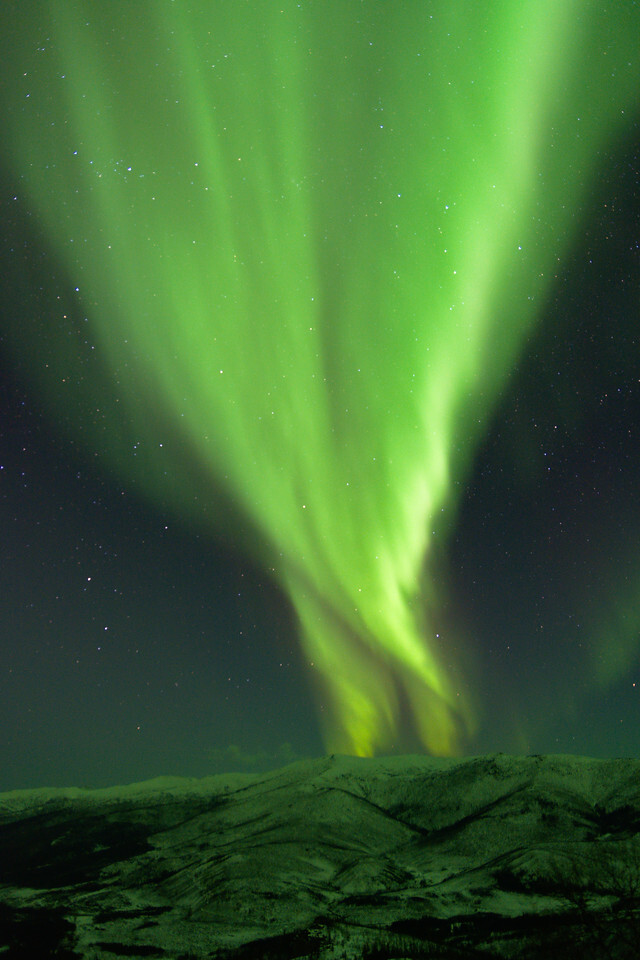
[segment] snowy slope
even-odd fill
[[[407,757],[374,760],[336,757],[300,762],[270,774],[217,776],[199,780],[168,778],[103,790],[47,789],[0,793],[0,957],[36,956],[32,949],[57,949],[60,957],[295,957],[566,956],[568,943],[582,956],[640,956],[640,761],[553,756],[521,757],[494,755],[463,760]]]

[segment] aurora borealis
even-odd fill
[[[72,287],[72,309],[83,320],[70,336],[45,323],[42,338],[12,345],[58,427],[157,508],[246,552],[279,584],[292,604],[328,750],[367,755],[407,742],[439,754],[464,750],[481,724],[483,691],[468,679],[474,656],[439,620],[447,543],[454,529],[462,492],[503,392],[537,324],[572,239],[604,152],[625,133],[638,112],[638,12],[622,4],[614,17],[592,2],[410,3],[135,3],[92,4],[62,0],[35,4],[30,15],[12,24],[6,67],[6,163]],[[632,661],[635,635],[621,660]]]

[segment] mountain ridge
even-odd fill
[[[201,779],[168,777],[96,790],[73,787],[10,791],[0,794],[0,937],[10,958],[21,956],[20,940],[39,910],[52,918],[51,929],[66,931],[54,948],[73,957],[131,956],[239,958],[253,956],[315,957],[324,960],[372,955],[435,956],[535,956],[536,939],[544,930],[545,956],[567,956],[567,944],[580,944],[583,959],[605,941],[611,957],[640,956],[640,759],[602,759],[556,755],[519,757],[490,754],[472,758],[392,757],[369,759],[335,755],[297,762],[264,774],[222,774]]]

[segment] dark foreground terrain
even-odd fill
[[[147,957],[174,960],[190,958],[319,958],[552,958],[594,960],[640,958],[640,761],[553,756],[521,757],[494,755],[462,760],[409,757],[372,760],[333,757],[297,763],[271,774],[217,776],[198,781],[167,778],[107,790],[57,789],[0,793],[0,960]]]

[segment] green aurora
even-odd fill
[[[392,748],[407,718],[423,747],[439,755],[459,750],[477,722],[477,708],[462,691],[465,663],[459,638],[438,636],[437,542],[450,529],[463,479],[566,248],[603,149],[633,118],[640,80],[637,12],[623,3],[609,12],[591,0],[488,0],[481,2],[262,2],[138,0],[134,3],[57,0],[31,5],[8,41],[3,69],[11,96],[4,136],[14,172],[76,291],[73,311],[86,319],[83,335],[67,335],[63,308],[31,350],[30,367],[60,422],[153,500],[249,551],[285,589],[296,612],[329,750],[365,755]]]

